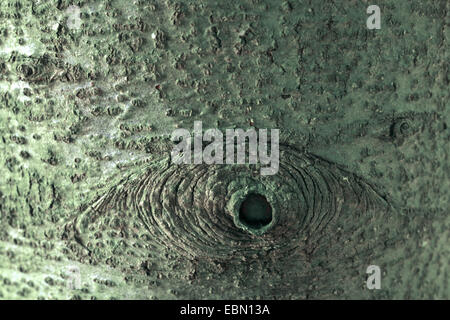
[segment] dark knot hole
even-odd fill
[[[253,229],[259,229],[264,227],[271,223],[272,219],[272,208],[270,204],[265,197],[259,194],[248,194],[244,200],[241,204],[239,211],[239,220],[246,226]]]

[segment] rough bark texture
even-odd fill
[[[132,1],[4,0],[0,12],[0,299],[152,299],[263,298],[267,299],[344,298],[450,298],[449,277],[450,246],[449,87],[449,0],[321,1],[236,1]],[[277,175],[263,177],[251,166],[172,166],[167,160],[173,145],[169,138],[174,128],[192,129],[195,120],[203,120],[203,128],[280,128],[280,170]],[[262,235],[253,234],[233,224],[233,201],[238,201],[245,190],[264,194],[273,210],[277,223]],[[380,291],[366,289],[366,267],[377,264],[382,270]],[[367,8],[372,3],[381,7],[381,30],[366,29]]]

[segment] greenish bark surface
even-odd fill
[[[273,299],[450,299],[449,276],[450,247],[449,86],[449,0],[409,1],[241,1],[50,1],[4,0],[0,8],[0,299],[207,299],[228,298]],[[203,120],[203,128],[280,128],[280,172],[263,178],[248,166],[172,166],[167,160],[173,145],[169,138],[174,128],[192,129],[194,120]],[[257,191],[266,197],[277,220],[265,234],[253,234],[233,224],[233,203],[246,193]],[[366,267],[377,264],[382,270],[380,291],[366,288]],[[382,29],[367,30],[367,8],[372,3],[381,7]],[[74,269],[79,271],[80,285],[73,287]]]

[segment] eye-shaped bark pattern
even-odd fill
[[[146,167],[137,169],[95,202],[74,223],[78,239],[84,239],[88,233],[96,231],[92,229],[98,219],[113,214],[123,217],[138,217],[148,234],[147,238],[157,246],[190,258],[230,259],[239,258],[249,259],[269,252],[274,256],[288,256],[292,251],[308,247],[314,251],[320,240],[341,215],[344,221],[353,221],[365,216],[365,220],[370,221],[370,215],[376,212],[389,213],[389,203],[369,183],[336,165],[311,154],[299,151],[287,145],[280,145],[280,164],[278,173],[271,176],[262,176],[258,167],[254,165],[178,165],[166,160],[151,163]],[[248,196],[255,194],[268,202],[253,207],[270,207],[270,218],[262,225],[249,225],[242,221],[242,204]]]
[[[19,80],[35,84],[46,84],[58,80],[62,82],[75,82],[85,80],[89,77],[92,81],[93,74],[84,70],[78,65],[70,65],[55,59],[51,58],[47,55],[45,55],[38,57],[33,57],[13,56],[9,61],[14,64],[13,71]]]

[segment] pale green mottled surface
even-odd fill
[[[4,0],[0,8],[0,299],[82,299],[263,298],[301,299],[306,298],[449,298],[450,225],[449,108],[449,45],[450,1],[335,1],[54,1]],[[176,127],[191,129],[195,120],[202,120],[204,127],[280,128],[282,141],[344,167],[378,190],[396,210],[391,213],[343,210],[341,220],[315,236],[323,242],[318,250],[303,246],[283,256],[247,258],[236,261],[203,257],[191,258],[157,246],[138,216],[131,210],[114,226],[117,209],[103,207],[99,218],[85,232],[88,250],[77,241],[71,225],[94,201],[116,186],[128,186],[147,170],[147,165],[169,154],[172,146],[167,138]],[[382,291],[369,291],[365,286],[366,266],[377,263],[382,269]],[[366,30],[367,5],[379,4],[382,11],[382,30]],[[77,265],[81,272],[82,289],[72,290],[67,287],[67,269]],[[274,188],[267,193],[283,192]]]

